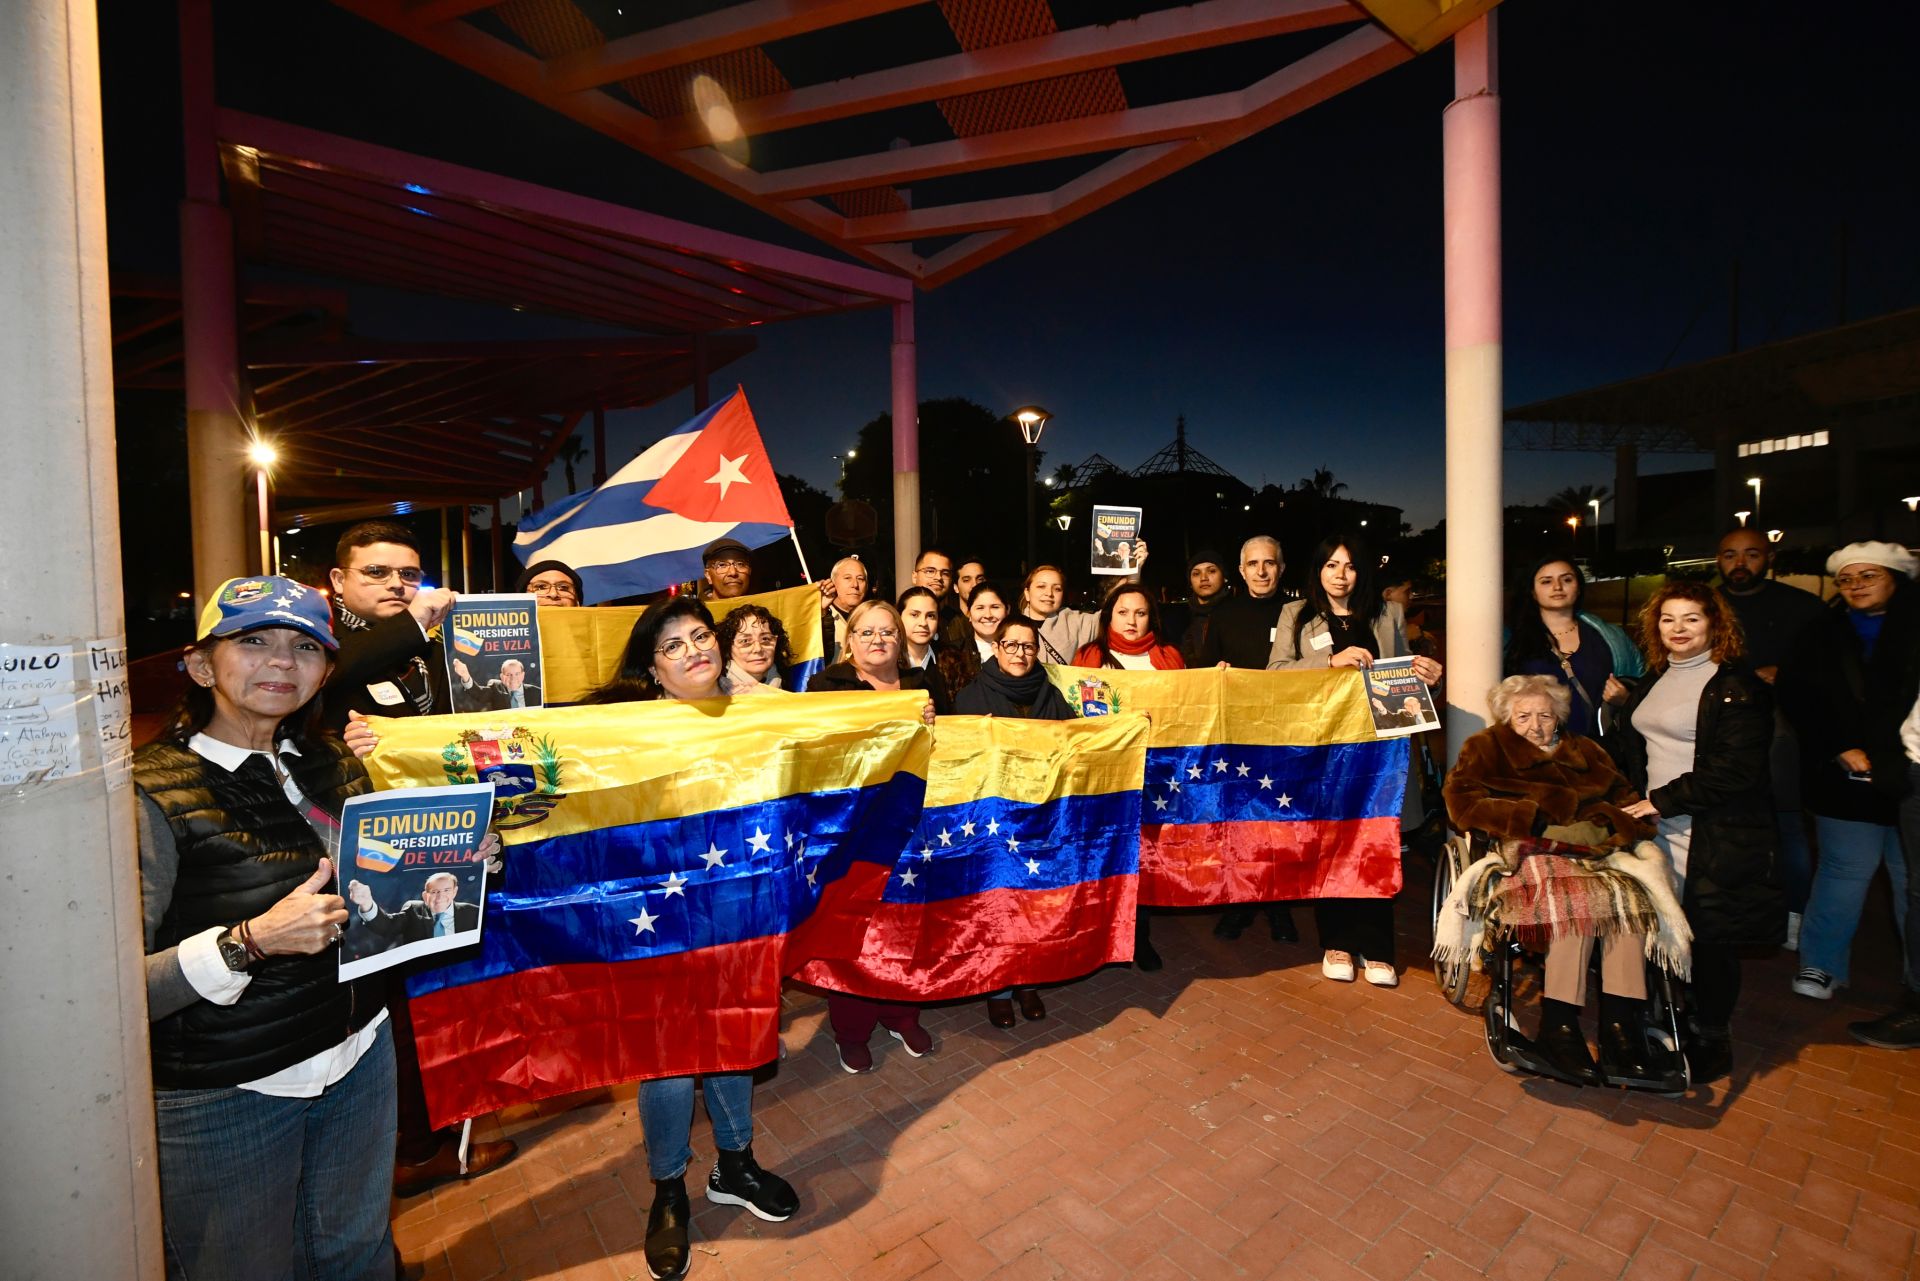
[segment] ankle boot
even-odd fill
[[[690,1262],[690,1230],[691,1208],[683,1176],[666,1180],[656,1180],[654,1200],[649,1212],[644,1247],[644,1255],[649,1272],[658,1281],[673,1281],[686,1275]]]
[[[1598,1034],[1601,1070],[1607,1078],[1641,1083],[1654,1077],[1645,1028],[1645,1001],[1602,993]]]
[[[750,1146],[738,1151],[718,1150],[716,1164],[710,1174],[706,1196],[713,1203],[742,1206],[761,1219],[776,1222],[790,1218],[798,1210],[799,1198],[791,1185],[778,1176],[761,1168],[755,1160]]]
[[[1594,1085],[1600,1083],[1598,1069],[1579,1026],[1579,1007],[1543,997],[1540,1030],[1534,1041],[1534,1050],[1546,1068],[1547,1074],[1574,1085]]]

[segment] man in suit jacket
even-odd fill
[[[430,715],[452,710],[439,644],[431,636],[457,597],[445,587],[423,590],[420,551],[410,531],[392,522],[364,522],[347,529],[336,546],[335,566],[330,573],[340,646],[332,675],[324,691],[326,725],[336,732],[344,729],[349,711],[382,716]]]
[[[396,912],[388,913],[379,908],[368,885],[357,878],[348,883],[348,897],[354,904],[359,924],[388,941],[390,947],[477,929],[480,919],[479,907],[475,904],[456,902],[459,880],[449,872],[438,872],[427,878],[422,887],[422,898],[408,901]]]
[[[457,660],[453,663],[455,680],[452,692],[452,710],[461,712],[483,710],[490,711],[542,706],[541,686],[526,681],[525,664],[520,659],[508,658],[502,662],[498,677],[483,684],[475,684],[464,661]]]

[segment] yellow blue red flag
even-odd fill
[[[1143,905],[1176,907],[1321,898],[1390,897],[1400,889],[1399,820],[1408,771],[1409,746],[1404,738],[1378,739],[1367,707],[1364,677],[1355,670],[1260,672],[1226,669],[1137,671],[1048,666],[1049,677],[1084,717],[1140,711],[1153,722],[1145,773],[1139,900]]]
[[[1132,957],[1136,878],[1141,838],[1141,786],[1147,753],[1148,725],[1142,716],[1122,715],[1094,720],[1049,722],[966,716],[944,717],[937,726],[923,814],[913,835],[893,863],[857,956],[812,961],[797,977],[819,986],[882,1000],[943,1000],[979,995],[1011,986],[1062,981]]]
[[[409,980],[410,1006],[429,1108],[436,1126],[513,1103],[625,1080],[750,1069],[776,1056],[780,978],[812,958],[857,956],[887,878],[921,813],[931,736],[919,717],[924,694],[760,695],[373,721],[380,745],[366,763],[377,787],[400,788],[494,779],[497,829],[508,846],[505,873],[490,893],[478,953]]]

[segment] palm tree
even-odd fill
[[[1547,499],[1546,507],[1563,517],[1570,515],[1579,516],[1583,522],[1595,519],[1593,504],[1597,500],[1603,508],[1612,498],[1608,487],[1585,484],[1564,488]]]
[[[1325,499],[1337,498],[1348,488],[1345,483],[1335,481],[1333,473],[1327,469],[1317,467],[1311,477],[1302,478],[1297,487],[1301,491],[1307,492],[1318,498]]]
[[[567,487],[566,492],[570,495],[578,492],[575,466],[586,461],[588,450],[578,434],[568,437],[556,453],[556,458],[563,464]]]

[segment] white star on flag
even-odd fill
[[[969,837],[975,835],[975,823],[970,820],[962,824],[961,831],[964,836]]]
[[[636,927],[636,936],[648,932],[654,932],[654,924],[659,917],[647,912],[643,904],[640,915],[635,918],[628,918]]]
[[[784,833],[785,848],[792,850],[794,843],[794,837],[792,832],[789,830]]]
[[[937,834],[942,847],[951,847],[951,832],[947,829],[943,829]]]
[[[818,866],[817,866],[806,873],[806,880],[810,887],[817,888],[817,882]]]
[[[924,845],[920,853],[922,861],[931,861],[934,854],[930,845]]]
[[[999,826],[996,819],[990,819],[987,829],[988,836],[996,836],[999,830]]]
[[[1030,858],[1026,860],[1026,869],[1030,875],[1037,874],[1040,869],[1037,860]]]
[[[1214,771],[1220,773],[1226,773],[1230,764],[1223,759],[1216,759],[1213,763]]]
[[[674,870],[669,876],[663,888],[666,898],[678,895],[684,897],[684,887],[687,883],[687,879]]]
[[[724,858],[726,851],[718,848],[711,840],[709,850],[700,856],[706,861],[708,871],[717,866],[724,866]]]
[[[721,453],[717,472],[704,483],[720,485],[720,497],[723,502],[731,485],[737,483],[748,485],[752,483],[741,470],[741,466],[750,455],[744,454],[737,458],[729,458]]]
[[[1282,792],[1276,802],[1280,807],[1285,808],[1290,807],[1291,799],[1288,794]]]
[[[1250,773],[1250,767],[1243,762],[1236,767],[1237,771],[1237,776],[1242,778],[1247,777]]]
[[[1010,836],[1007,840],[1008,849],[1011,852],[1017,853],[1020,847],[1018,839]]]
[[[1171,792],[1178,792],[1181,786],[1180,782],[1176,778],[1168,781],[1167,786]]]
[[[1258,780],[1261,790],[1269,790],[1272,784],[1272,780],[1268,775],[1264,775]]]
[[[1168,808],[1168,798],[1164,797],[1154,797],[1153,804],[1156,810],[1163,811]]]
[[[760,827],[756,826],[755,833],[749,838],[750,852],[757,854],[770,853],[771,837],[762,831]]]
[[[1188,776],[1192,779],[1199,779],[1204,775],[1200,765],[1196,764],[1188,767]]]
[[[900,881],[902,886],[912,886],[916,879],[916,873],[910,869],[901,876]]]

